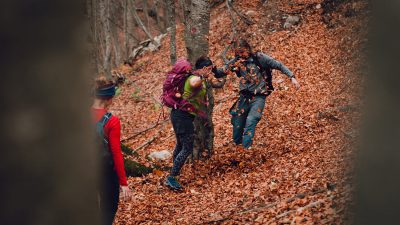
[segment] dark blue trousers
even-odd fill
[[[195,117],[189,113],[178,109],[172,109],[171,114],[171,120],[176,137],[177,143],[175,149],[173,153],[173,166],[171,170],[171,176],[179,176],[181,169],[185,163],[187,158],[193,153],[194,133],[194,126],[193,122]]]
[[[105,168],[103,172],[104,172],[101,182],[101,186],[99,191],[100,203],[100,207],[102,218],[102,225],[113,225],[114,218],[117,212],[119,199],[119,182],[118,177],[115,171],[111,168]]]

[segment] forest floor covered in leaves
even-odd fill
[[[215,126],[215,151],[211,159],[192,162],[184,166],[180,179],[185,190],[179,193],[171,191],[162,184],[168,171],[157,171],[142,177],[129,177],[130,186],[133,191],[133,199],[121,204],[114,224],[311,224],[348,224],[351,217],[352,174],[355,152],[353,148],[358,124],[361,86],[363,78],[359,69],[363,62],[362,51],[365,44],[366,23],[368,7],[364,1],[336,1],[336,5],[332,5],[334,1],[312,0],[272,0],[263,5],[260,1],[236,1],[234,6],[256,23],[250,26],[238,25],[242,35],[247,37],[256,50],[261,50],[282,62],[294,73],[302,86],[298,91],[291,85],[289,79],[278,71],[274,72],[275,92],[267,98],[264,114],[257,127],[253,148],[244,152],[234,146],[231,139],[232,128],[228,111],[237,96],[238,79],[230,76],[223,90],[215,90],[216,103],[213,118]],[[134,149],[151,140],[150,144],[138,150],[133,159],[147,165],[154,164],[171,167],[171,158],[165,162],[152,162],[147,157],[149,153],[162,150],[172,151],[175,144],[172,127],[169,121],[169,108],[162,109],[158,103],[165,74],[170,68],[169,57],[169,39],[165,38],[159,51],[143,54],[132,67],[122,67],[118,70],[126,75],[126,79],[110,110],[121,119],[123,140],[135,135],[124,143]],[[220,67],[223,63],[219,56],[230,39],[231,31],[231,19],[225,3],[212,9],[209,41],[210,45],[210,56]],[[183,38],[183,26],[179,24],[177,40],[178,58],[186,56]],[[287,15],[300,16],[300,23],[288,29],[282,29]],[[154,128],[136,135],[140,131],[153,126],[157,122],[161,123]]]

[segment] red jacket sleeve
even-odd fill
[[[120,144],[121,127],[120,122],[118,118],[114,116],[112,116],[106,125],[105,128],[106,133],[109,140],[110,149],[111,151],[114,163],[114,169],[119,177],[119,181],[120,185],[125,186],[127,185],[127,180],[124,165],[121,147]]]

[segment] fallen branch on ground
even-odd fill
[[[131,136],[126,138],[122,140],[121,141],[121,142],[125,142],[134,138],[150,130],[155,128],[159,125],[163,124],[168,121],[169,121],[169,118],[166,119],[160,122],[155,123],[155,124],[150,127],[136,133]]]
[[[174,133],[171,134],[163,139],[159,141],[163,142],[170,138],[174,136]]]
[[[142,144],[138,147],[133,150],[133,152],[136,152],[141,149],[152,143],[159,135],[160,134],[158,134],[154,136],[149,139],[144,143]]]
[[[126,154],[127,155],[138,157],[139,157],[139,154],[138,153],[133,151],[132,149],[125,145],[121,143],[121,148],[122,152]]]
[[[290,210],[286,212],[280,214],[271,220],[266,224],[268,224],[272,223],[275,219],[279,219],[284,217],[292,213],[300,213],[305,210],[309,208],[315,207],[319,205],[327,200],[332,200],[334,196],[331,196],[326,199],[321,199],[317,201],[309,203],[308,205],[301,207],[298,208],[294,210]]]
[[[319,111],[317,114],[317,119],[327,119],[335,121],[339,121],[339,118],[331,113],[329,110],[324,110],[326,111]]]
[[[289,203],[297,199],[301,199],[306,197],[307,196],[311,196],[317,194],[322,193],[328,190],[329,189],[322,189],[320,190],[319,190],[307,193],[301,193],[297,194],[293,197],[286,199],[282,201],[272,203],[268,204],[262,203],[259,205],[255,207],[250,208],[237,212],[233,212],[230,216],[222,218],[216,220],[212,220],[204,222],[203,224],[206,223],[210,224],[211,223],[215,223],[225,221],[231,219],[232,219],[232,217],[236,215],[240,215],[251,212],[258,211],[274,207],[280,203],[282,202]]]
[[[228,0],[228,3],[232,9],[239,17],[242,21],[248,25],[250,25],[254,24],[254,22],[241,13],[236,9],[235,9],[233,5],[232,0]]]
[[[305,196],[309,196],[321,193],[327,190],[325,189],[321,190],[318,190],[313,192],[307,193],[301,193],[296,195],[296,196],[289,198],[283,201],[286,203],[289,203],[297,199],[301,199],[307,197]],[[250,212],[255,211],[263,210],[264,209],[273,207],[282,202],[276,202],[266,205],[262,205],[258,207],[253,208],[242,211],[238,213],[239,215],[242,214]]]

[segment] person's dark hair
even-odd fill
[[[235,50],[237,48],[247,48],[252,55],[252,52],[253,54],[252,49],[249,43],[244,39],[242,38],[240,39],[235,42],[234,41],[234,46]]]
[[[112,99],[115,94],[115,84],[112,80],[108,80],[105,76],[100,76],[96,78],[94,84],[94,93],[95,97],[104,100]]]
[[[203,69],[201,68],[206,67],[212,65],[213,65],[213,64],[209,57],[206,56],[203,56],[199,57],[196,61],[195,65],[195,69]]]

